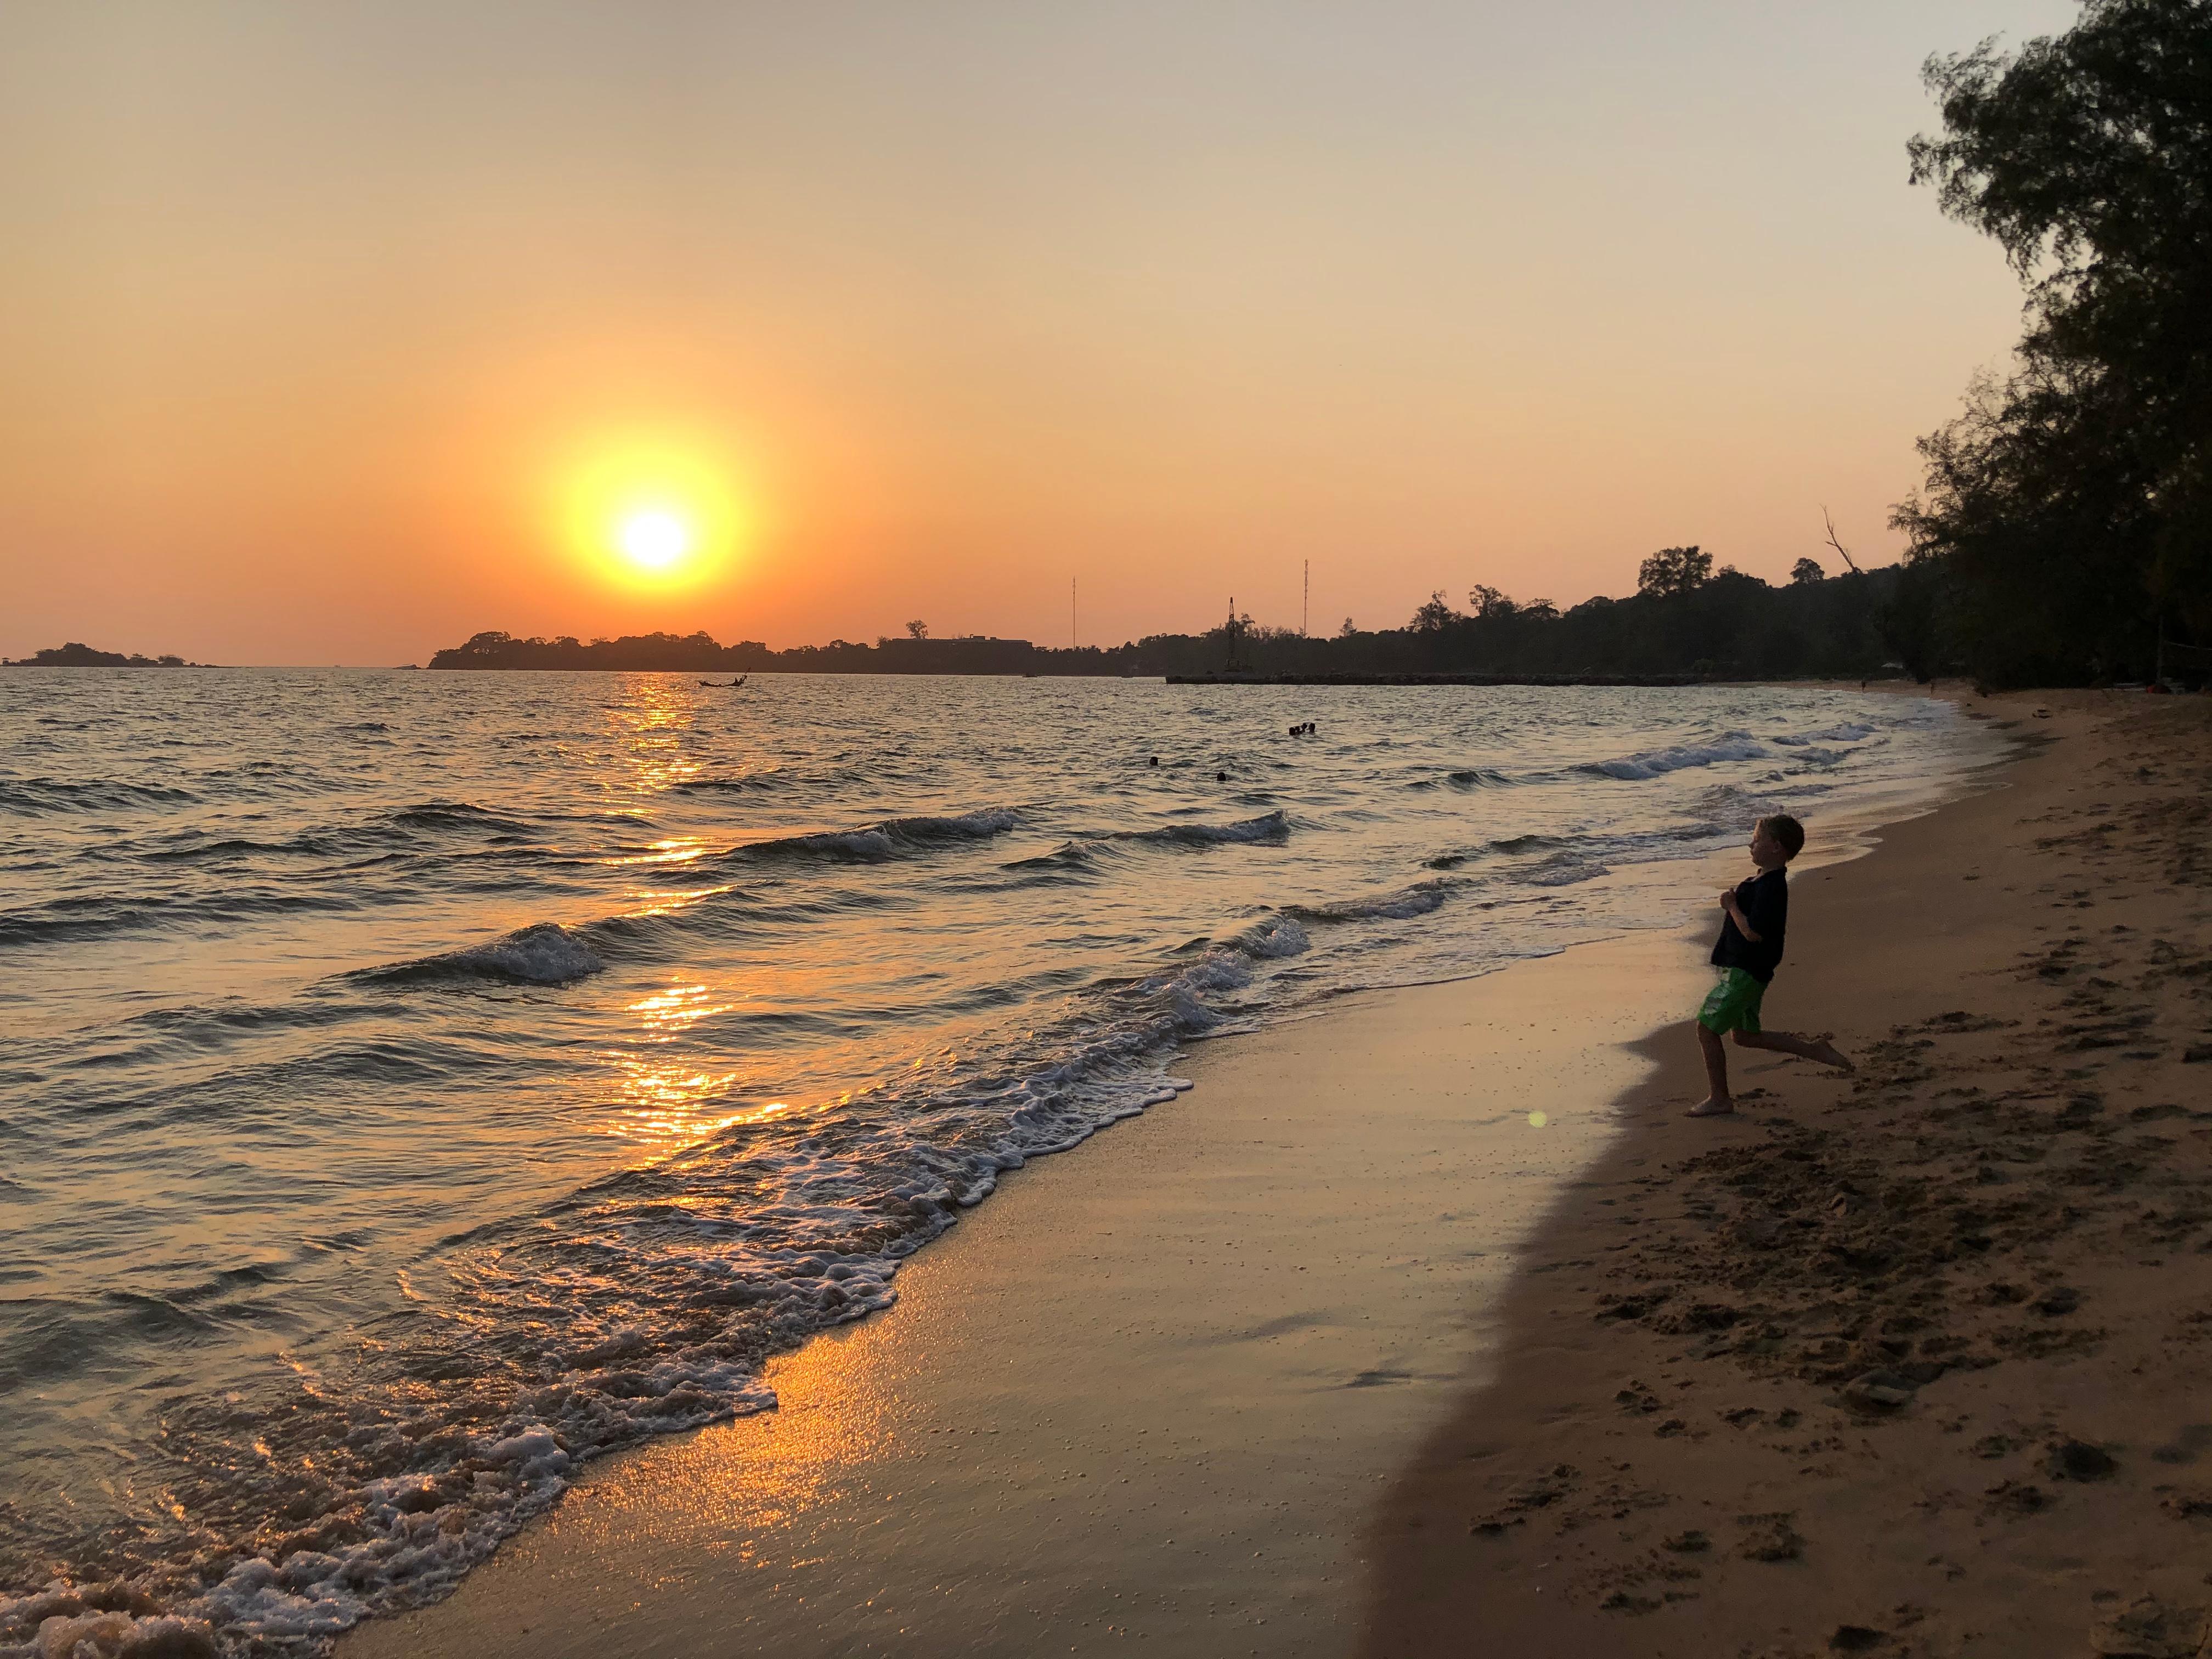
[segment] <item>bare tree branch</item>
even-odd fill
[[[1855,574],[1863,574],[1848,550],[1840,542],[1828,509],[1823,503],[1822,511],[1827,531],[1826,541],[1842,557],[1849,568]]]

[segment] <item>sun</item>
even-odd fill
[[[757,535],[757,516],[741,463],[720,445],[673,435],[634,435],[586,442],[558,460],[552,490],[557,540],[597,580],[621,588],[666,594],[728,581]]]
[[[697,538],[690,524],[676,510],[658,506],[631,510],[617,520],[614,539],[623,556],[642,572],[667,573],[682,563],[693,550]]]

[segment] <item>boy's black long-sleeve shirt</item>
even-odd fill
[[[1741,969],[1762,983],[1770,982],[1782,957],[1787,919],[1788,893],[1785,869],[1778,867],[1746,879],[1735,889],[1735,902],[1750,928],[1760,937],[1755,944],[1746,939],[1731,916],[1724,916],[1723,929],[1710,958],[1713,965]]]

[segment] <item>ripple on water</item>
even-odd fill
[[[764,1406],[767,1357],[892,1302],[898,1266],[1020,1165],[1175,1095],[1180,1048],[1350,988],[1441,976],[1671,915],[1664,886],[1597,878],[1722,846],[1777,805],[1821,815],[1948,776],[1979,740],[1936,704],[1810,690],[1391,690],[1258,688],[1197,708],[1160,684],[763,678],[740,700],[670,677],[323,674],[227,670],[122,687],[123,677],[19,677],[1,711],[0,948],[11,975],[0,1207],[0,1644],[30,1642],[39,1619],[188,1620],[280,1651],[439,1594],[606,1449]],[[143,1587],[133,1613],[101,1613],[68,1588],[122,1577]],[[1326,742],[1282,735],[1318,714]]]

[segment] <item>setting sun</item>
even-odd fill
[[[656,572],[666,571],[679,564],[692,550],[694,539],[690,528],[677,513],[659,507],[634,511],[619,520],[616,540],[624,556],[641,569]]]
[[[708,443],[672,434],[589,443],[556,465],[561,540],[585,568],[623,587],[661,592],[694,588],[721,580],[751,538],[754,515],[745,509],[730,461]]]

